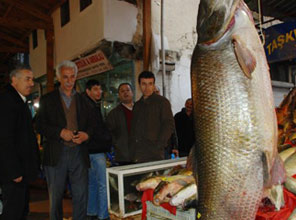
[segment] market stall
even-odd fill
[[[142,213],[142,191],[138,191],[136,187],[141,182],[145,179],[156,176],[165,176],[175,167],[181,166],[185,166],[186,162],[186,158],[175,159],[158,161],[153,162],[136,164],[132,165],[122,166],[108,168],[106,173],[107,177],[108,207],[110,213],[120,218],[126,218],[126,217],[138,215]]]

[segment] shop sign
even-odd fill
[[[78,68],[77,80],[78,79],[97,74],[108,71],[113,69],[113,68],[108,59],[107,59],[102,51],[96,51],[96,52],[92,54],[82,58],[76,61],[75,62]]]
[[[296,56],[296,22],[285,22],[287,23],[283,23],[275,25],[270,27],[265,30],[265,44],[264,46],[267,59],[269,63],[286,60],[295,58]]]

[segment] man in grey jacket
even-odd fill
[[[132,86],[128,83],[121,83],[118,88],[118,93],[120,101],[120,104],[110,111],[107,117],[107,125],[112,134],[112,140],[115,150],[115,160],[119,165],[123,165],[130,164],[131,160],[128,145],[128,137],[130,132],[133,106],[134,105],[133,98]]]
[[[164,151],[169,139],[174,131],[175,125],[170,103],[165,97],[158,95],[154,93],[155,83],[155,77],[153,73],[148,71],[144,71],[138,76],[138,81],[142,95],[141,99],[135,103],[133,110],[133,116],[131,125],[130,144],[130,148],[131,158],[134,163],[149,162],[164,159]]]

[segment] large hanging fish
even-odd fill
[[[194,115],[196,138],[195,154],[193,159],[196,163],[198,183],[198,201],[197,210],[201,219],[226,220],[234,219],[241,220],[255,219],[256,212],[263,194],[264,186],[270,182],[272,169],[277,153],[277,128],[269,70],[263,48],[255,28],[253,20],[248,8],[242,0],[201,0],[200,3],[197,23],[198,43],[193,53],[191,68],[192,92],[194,107]]]

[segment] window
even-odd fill
[[[32,35],[33,49],[35,49],[38,45],[37,30],[33,30]]]
[[[291,65],[292,64],[288,61],[284,61],[282,62],[272,63],[268,64],[270,65],[270,70],[271,80],[277,81],[286,82],[292,83],[293,81],[293,76],[291,73],[295,73],[292,68],[290,71],[289,68]]]
[[[92,3],[92,0],[80,0],[80,11],[82,11]]]
[[[70,13],[69,4],[69,0],[66,1],[66,2],[62,4],[60,9],[61,23],[61,27],[62,27],[70,21]]]

